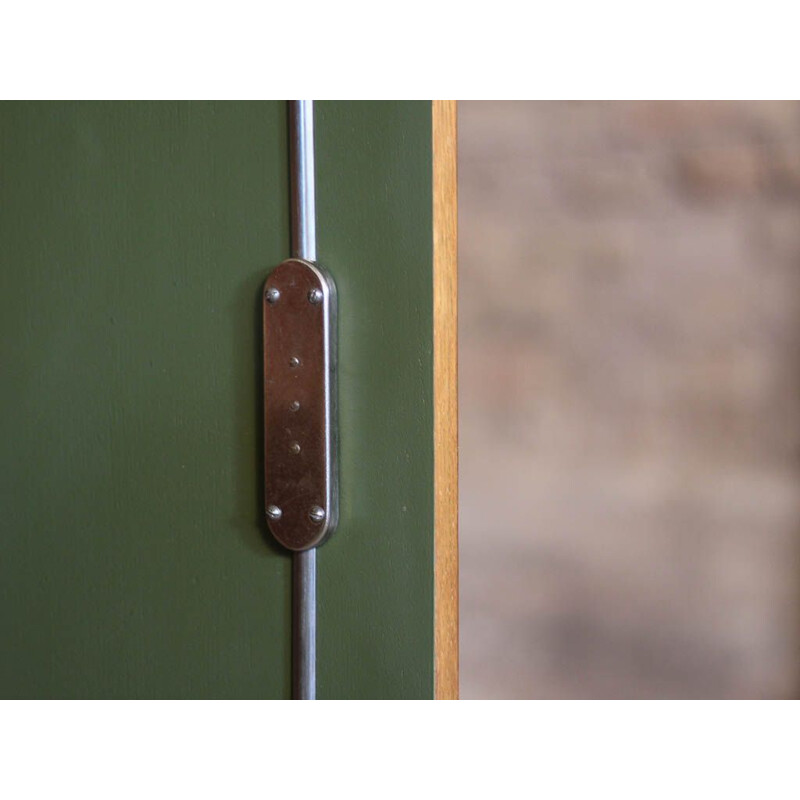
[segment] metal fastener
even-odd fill
[[[309,301],[313,304],[320,304],[323,299],[323,292],[317,288],[313,288],[309,293],[308,297]]]
[[[273,287],[266,290],[265,297],[268,303],[273,304],[277,303],[280,297],[280,291],[276,288]]]
[[[300,364],[300,360],[298,357],[294,356],[289,359],[289,363],[290,367],[295,368],[299,366]]]
[[[301,447],[299,443],[297,442],[292,442],[290,445],[290,451],[295,454],[299,454],[301,451]]]
[[[300,402],[296,400],[290,404],[290,410],[294,412],[298,411],[300,408]]]
[[[278,507],[274,505],[268,505],[266,511],[268,517],[273,520],[277,520],[281,518],[282,514],[282,510]]]
[[[325,518],[325,513],[324,509],[319,506],[312,506],[309,513],[309,516],[312,521],[316,523],[321,523]]]

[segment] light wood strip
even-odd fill
[[[433,275],[434,407],[435,546],[435,698],[440,699],[458,699],[458,410],[457,381],[457,113],[455,101],[432,101],[433,164],[433,217],[434,239]]]

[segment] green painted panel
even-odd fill
[[[433,508],[431,103],[427,102],[316,103],[317,215],[318,258],[336,278],[339,298],[341,520],[339,530],[318,554],[318,696],[356,698],[429,698],[433,696]]]
[[[289,254],[286,105],[275,103],[132,103],[0,104],[0,444],[0,697],[280,697],[290,692],[290,564],[262,535],[259,286],[268,268]]]
[[[287,697],[290,685],[290,560],[264,533],[262,492],[260,366],[260,285],[269,269],[289,254],[286,109],[284,103],[0,104],[0,597],[0,697]],[[340,302],[341,521],[339,531],[319,553],[319,697],[431,697],[433,693],[433,469],[432,435],[430,103],[324,103],[317,106],[318,224],[319,258],[336,276]]]

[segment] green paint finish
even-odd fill
[[[281,697],[290,692],[290,565],[284,554],[264,540],[261,508],[260,285],[268,269],[289,253],[286,110],[283,102],[206,104],[138,103],[0,104],[0,443],[0,697]]]
[[[260,371],[260,286],[268,270],[289,255],[288,166],[285,103],[0,103],[0,564],[0,697],[288,697],[290,690],[290,558],[268,539],[263,521]],[[429,103],[322,103],[317,105],[318,251],[337,281],[340,305],[340,527],[319,553],[318,696],[323,697],[431,697],[433,693],[433,547],[431,114]]]
[[[424,102],[316,103],[317,217],[318,258],[336,277],[339,299],[339,382],[341,511],[339,529],[318,554],[318,697],[323,698],[433,698],[433,463],[431,103]]]

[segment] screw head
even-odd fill
[[[273,520],[277,520],[281,518],[282,514],[282,510],[278,507],[274,505],[268,505],[266,511],[268,517]]]
[[[316,305],[321,303],[323,299],[323,293],[320,289],[316,288],[310,291],[308,296],[309,302]]]
[[[296,400],[291,403],[289,409],[293,412],[297,412],[300,408],[300,402]]]
[[[290,451],[294,454],[299,454],[301,451],[301,447],[299,443],[297,442],[292,442],[290,445]]]
[[[289,359],[289,366],[293,368],[295,368],[299,366],[301,362],[299,358],[295,356],[294,356]]]
[[[268,303],[273,304],[277,303],[280,297],[280,291],[276,288],[273,287],[266,290],[265,297]]]
[[[325,513],[324,509],[319,506],[312,506],[309,512],[309,516],[312,521],[316,523],[321,523],[325,518]]]

